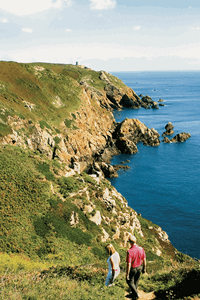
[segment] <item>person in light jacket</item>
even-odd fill
[[[109,286],[113,285],[114,279],[119,275],[120,271],[120,257],[118,252],[117,252],[112,244],[108,244],[106,247],[107,251],[108,251],[109,257],[107,261],[108,265],[108,273],[106,279],[105,285],[108,286]]]

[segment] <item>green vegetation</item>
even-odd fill
[[[4,300],[7,299],[27,299],[31,300],[42,299],[69,299],[67,300],[76,299],[80,299],[84,300],[93,299],[100,299],[102,300],[113,299],[121,300],[124,296],[124,290],[121,282],[122,280],[117,279],[114,287],[108,288],[104,287],[104,279],[106,275],[104,271],[102,270],[98,272],[98,277],[96,271],[92,271],[92,269],[85,271],[80,270],[81,273],[72,268],[56,268],[54,267],[46,271],[39,270],[34,272],[20,272],[15,274],[8,272],[3,279],[0,299]],[[77,280],[82,276],[82,279]]]
[[[103,196],[106,188],[111,192],[113,188],[106,179],[102,179],[100,183],[85,172],[67,178],[68,167],[56,157],[49,159],[38,151],[23,149],[16,146],[0,145],[0,208],[1,218],[0,241],[0,264],[1,290],[0,299],[86,299],[123,299],[125,292],[128,288],[124,278],[126,265],[125,261],[127,248],[123,246],[125,233],[132,231],[125,216],[132,216],[135,212],[130,207],[126,207],[117,196],[111,196],[116,205],[114,209],[105,202]],[[61,149],[61,139],[59,134],[64,134],[64,142],[68,137],[70,131],[77,130],[77,120],[81,115],[77,110],[82,103],[80,82],[84,81],[95,90],[104,91],[105,82],[99,79],[100,72],[69,65],[36,63],[32,64],[21,64],[0,62],[0,140],[12,132],[11,123],[16,125],[15,130],[20,138],[23,136],[27,146],[30,133],[37,133],[44,129],[53,136],[47,144],[47,148]],[[143,237],[137,229],[133,232],[137,238],[138,244],[145,248],[147,256],[148,276],[143,275],[140,282],[140,288],[147,292],[154,291],[159,299],[191,299],[192,295],[198,295],[199,291],[200,268],[199,263],[186,255],[178,252],[172,245],[161,238],[159,232],[159,227],[141,216],[137,216],[141,226]],[[111,241],[121,257],[121,273],[115,282],[115,286],[108,288],[104,286],[107,270],[107,253],[104,246]],[[117,226],[120,222],[125,226],[120,229],[119,239],[102,242],[104,230],[112,237],[117,231]],[[106,74],[109,80],[119,88],[124,88],[124,84],[114,76]],[[95,216],[98,211],[102,215],[101,225],[97,225],[89,219]]]
[[[66,126],[66,127],[70,128],[73,121],[74,120],[66,119],[65,118],[64,122]]]
[[[60,138],[56,136],[54,139],[55,143],[58,145],[61,141],[61,139]]]
[[[58,125],[68,117],[70,117],[70,113],[77,109],[81,102],[79,97],[81,89],[73,78],[74,77],[65,75],[63,71],[64,66],[60,65],[51,65],[43,64],[44,68],[41,64],[20,64],[12,62],[0,62],[0,80],[1,84],[0,89],[0,118],[6,123],[8,115],[24,117],[34,122],[38,121],[42,129],[46,128],[50,129]],[[1,124],[0,133],[2,136],[10,133],[6,127]],[[27,102],[33,107],[29,110],[25,104]],[[38,69],[39,66],[45,69]]]
[[[102,234],[101,227],[90,221],[82,210],[83,205],[89,203],[84,190],[89,191],[91,201],[95,204],[95,211],[100,210],[102,215],[109,216],[106,206],[100,200],[103,190],[111,185],[102,180],[100,187],[92,177],[85,173],[71,177],[58,176],[59,171],[62,167],[57,161],[45,161],[42,155],[12,146],[7,146],[0,149],[0,166],[1,170],[0,192],[2,221],[0,264],[0,269],[2,277],[2,290],[1,299],[55,299],[72,299],[76,297],[83,299],[93,299],[97,296],[101,299],[122,299],[127,286],[124,279],[126,249],[120,246],[121,239],[111,242],[120,254],[122,261],[121,265],[122,271],[113,288],[104,288],[104,283],[107,271],[107,253],[105,249],[106,243],[102,243],[99,238]],[[188,297],[199,292],[197,283],[194,290],[185,291],[184,286],[192,281],[199,282],[200,274],[199,264],[189,257],[178,252],[173,256],[174,250],[172,246],[162,247],[163,256],[159,257],[151,248],[157,248],[159,236],[155,234],[158,226],[138,215],[144,235],[144,239],[136,232],[138,243],[145,248],[147,255],[149,276],[142,276],[139,287],[148,292],[153,290],[164,299],[183,299],[182,295]],[[71,212],[78,213],[79,223],[75,226],[70,226]],[[102,221],[103,228],[111,235],[115,233],[115,225],[109,226]],[[49,185],[53,185],[56,194],[52,195]],[[81,190],[83,191],[81,195],[77,194]],[[82,286],[82,291],[76,288]]]
[[[140,284],[141,288],[147,292],[154,290],[156,296],[160,299],[192,299],[196,295],[200,295],[200,289],[199,285],[200,275],[200,267],[198,262],[196,262],[188,256],[184,255],[184,262],[180,262],[176,261],[172,262],[172,265],[168,267],[164,266],[160,271],[152,273],[151,276],[145,277],[144,275]],[[198,299],[197,297],[193,299]]]
[[[52,181],[54,179],[54,175],[52,171],[51,173],[50,166],[48,163],[44,162],[43,163],[39,163],[38,166],[37,165],[39,171],[44,175],[46,179]]]
[[[12,130],[11,126],[1,123],[0,124],[0,137],[7,136],[5,135],[12,134]]]
[[[40,126],[42,129],[46,128],[51,129],[51,126],[49,125],[44,121],[39,121],[40,125]]]

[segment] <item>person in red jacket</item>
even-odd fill
[[[146,273],[146,255],[144,249],[136,244],[136,237],[134,236],[130,236],[129,241],[131,246],[130,248],[127,252],[126,260],[127,264],[126,275],[126,281],[130,288],[132,293],[131,296],[133,300],[138,299],[139,297],[137,289],[139,280],[141,273]]]

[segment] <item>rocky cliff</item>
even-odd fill
[[[111,156],[120,153],[136,153],[138,141],[150,146],[158,146],[160,142],[158,131],[147,127],[137,119],[126,119],[120,123],[115,122],[112,111],[126,107],[137,109],[141,107],[147,109],[159,107],[149,96],[137,95],[119,79],[103,71],[98,72],[82,67],[70,65],[59,65],[39,63],[35,64],[19,64],[11,62],[0,62],[0,167],[1,171],[0,190],[0,211],[1,215],[0,252],[3,288],[7,287],[9,295],[13,286],[15,298],[18,290],[23,294],[33,286],[24,288],[21,274],[18,285],[15,274],[12,285],[10,270],[14,266],[13,259],[17,259],[18,270],[26,270],[27,260],[36,259],[41,268],[41,259],[49,266],[54,266],[43,272],[51,277],[55,270],[59,279],[56,285],[60,291],[60,277],[72,287],[71,280],[77,279],[79,287],[81,281],[88,281],[85,290],[92,291],[95,277],[97,283],[104,282],[107,270],[105,244],[112,242],[122,258],[121,269],[123,273],[124,267],[128,236],[133,233],[137,238],[138,244],[145,248],[147,256],[148,271],[153,279],[147,278],[146,287],[151,289],[159,270],[166,272],[166,267],[172,267],[174,271],[181,262],[187,263],[191,270],[194,261],[176,250],[171,244],[166,233],[159,226],[144,218],[132,208],[129,207],[126,200],[104,177],[117,176],[116,168],[109,164]],[[35,285],[44,279],[43,274],[37,271],[37,276],[30,274],[31,284]],[[184,140],[190,136],[185,133],[175,137],[174,142]],[[178,276],[173,272],[171,283],[164,289],[166,294]],[[118,288],[123,298],[124,293],[122,289],[124,278],[122,273]],[[112,290],[108,290],[105,299],[113,299]],[[47,283],[44,294],[53,285]],[[166,285],[166,277],[163,272],[163,281]],[[102,287],[98,291],[102,296]],[[76,293],[76,298],[81,295]],[[162,281],[160,285],[163,291]]]
[[[142,141],[144,145],[159,146],[159,135],[155,129],[149,129],[137,119],[127,119],[120,123],[116,123],[112,114],[113,109],[120,109],[124,106],[137,109],[142,106],[148,108],[156,106],[149,97],[139,96],[119,79],[104,71],[96,72],[86,68],[81,68],[70,65],[26,64],[9,63],[1,62],[0,75],[1,86],[0,91],[0,143],[2,148],[9,144],[16,149],[21,148],[41,156],[45,162],[43,163],[50,172],[56,167],[47,167],[59,163],[62,167],[57,170],[57,176],[69,177],[74,175],[78,176],[84,170],[93,176],[99,185],[105,176],[117,176],[116,169],[109,164],[110,157],[119,153],[137,153],[137,143]],[[103,234],[100,239],[105,242],[108,238],[117,239],[124,234],[123,239],[125,244],[128,235],[136,230],[143,237],[141,226],[136,213],[128,207],[126,202],[123,198],[114,188],[104,189],[95,197],[89,192],[87,186],[82,190],[80,186],[78,193],[68,195],[67,198],[73,199],[72,201],[91,221],[100,226],[104,223],[115,228],[113,236],[107,233],[106,229],[102,225]],[[52,180],[50,193],[64,201],[62,189],[57,188]],[[76,226],[79,222],[80,216],[72,209],[70,217],[70,226]],[[111,217],[101,212],[94,200],[97,198],[102,203],[105,209],[110,212]],[[84,182],[83,178],[76,177],[77,182]],[[46,178],[53,176],[49,172]],[[168,238],[163,238],[168,242]]]
[[[80,172],[91,167],[95,161],[99,161],[108,163],[111,156],[120,152],[129,153],[137,152],[136,142],[142,141],[146,145],[155,146],[159,144],[158,133],[153,129],[149,129],[143,124],[137,120],[125,121],[121,124],[116,124],[111,110],[126,107],[137,109],[142,106],[148,108],[153,107],[150,97],[139,97],[132,89],[128,87],[119,79],[104,71],[96,72],[86,68],[80,68],[70,65],[24,64],[9,63],[1,62],[0,80],[1,84],[0,95],[1,102],[0,111],[0,143],[4,145],[9,144],[32,150],[38,151],[50,159],[56,159],[67,164],[66,173]],[[112,167],[99,164],[102,171]]]

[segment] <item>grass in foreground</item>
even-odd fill
[[[68,300],[77,299],[81,300],[96,299],[116,299],[121,300],[124,296],[124,290],[122,276],[116,280],[115,286],[108,288],[104,286],[104,280],[106,276],[101,276],[103,272],[99,271],[101,277],[99,278],[95,276],[98,272],[94,276],[94,280],[80,280],[80,278],[75,278],[75,273],[70,275],[63,273],[55,272],[56,268],[52,268],[49,270],[44,271],[24,272],[21,271],[17,273],[7,271],[1,278],[1,292],[0,299],[4,300],[21,299],[33,300],[40,299],[63,299]]]
[[[10,255],[0,253],[0,291],[1,289],[0,299],[10,300],[15,299],[25,299],[29,300],[44,299],[77,299],[81,300],[96,299],[115,299],[120,300],[124,298],[125,291],[128,291],[128,287],[125,281],[125,273],[123,267],[120,274],[115,281],[115,286],[108,288],[104,286],[107,273],[107,268],[106,263],[103,267],[94,263],[83,265],[67,265],[65,261],[57,262],[52,258],[48,260],[31,260],[27,257],[20,255]],[[200,289],[199,285],[200,277],[200,268],[199,263],[194,261],[188,257],[188,261],[172,264],[172,266],[156,272],[148,275],[142,275],[139,285],[139,289],[148,292],[154,291],[157,299],[173,299],[186,300],[197,299],[200,294]]]

